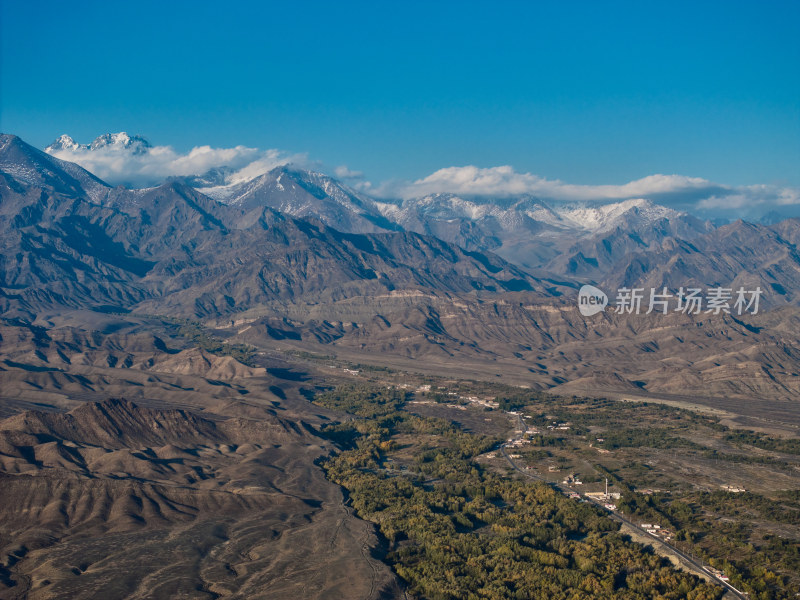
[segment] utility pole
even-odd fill
[[[605,494],[607,500],[608,498],[608,479],[606,476],[605,481]]]

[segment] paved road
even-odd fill
[[[659,542],[669,551],[682,560],[695,568],[697,572],[710,577],[713,582],[723,587],[733,596],[742,600],[748,600],[748,596],[728,583],[710,575],[703,564],[693,557],[667,543],[664,539],[650,533],[615,511],[609,511],[598,501],[589,497],[585,498],[607,511],[610,518],[633,528],[644,536]],[[507,442],[500,446],[499,450],[512,468],[528,478],[545,483],[565,494],[580,493],[567,486],[551,482],[520,467],[509,455],[506,451]],[[527,427],[520,415],[512,415],[517,417],[521,429],[524,433]]]

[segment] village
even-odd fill
[[[478,460],[499,468],[504,462],[523,476],[548,485],[576,502],[591,503],[602,509],[629,531],[635,531],[644,544],[647,540],[665,556],[671,556],[690,570],[725,587],[733,597],[746,598],[745,594],[731,585],[729,577],[717,562],[712,566],[700,560],[684,537],[679,536],[673,526],[638,517],[621,501],[625,488],[643,496],[668,497],[677,490],[664,477],[654,480],[651,476],[640,480],[631,473],[626,473],[622,487],[619,477],[609,478],[603,464],[627,464],[631,446],[624,446],[621,454],[617,430],[593,426],[594,417],[587,421],[585,412],[573,413],[557,406],[545,412],[532,411],[530,405],[520,407],[478,385],[438,385],[423,380],[415,383],[383,380],[385,387],[405,390],[409,393],[406,403],[410,410],[472,424],[473,430],[495,435],[502,430],[502,424],[511,422],[511,430],[496,447],[482,455]],[[732,494],[744,494],[748,490],[741,483],[711,476],[700,485],[710,493],[715,489]],[[686,493],[688,481],[680,481],[677,492]],[[359,369],[346,369],[349,375],[358,374]],[[635,451],[648,450],[646,443]]]
[[[528,477],[550,485],[571,499],[580,502],[590,502],[608,511],[613,517],[662,543],[667,552],[674,553],[703,571],[739,597],[744,598],[744,594],[730,585],[729,578],[722,570],[697,562],[696,558],[686,556],[674,546],[675,531],[658,523],[638,521],[627,515],[617,506],[622,493],[609,488],[609,480],[605,478],[602,491],[581,491],[585,484],[576,472],[568,472],[562,476],[560,466],[548,463],[546,473],[530,464],[519,466],[518,461],[525,461],[525,451],[532,448],[537,436],[556,435],[571,432],[573,425],[568,421],[553,420],[542,426],[533,426],[528,423],[535,416],[519,410],[503,411],[514,424],[513,434],[496,450],[486,454],[486,459],[495,459],[504,456],[512,467]],[[496,398],[465,395],[450,391],[443,391],[447,396],[453,398],[454,402],[445,404],[448,408],[464,411],[470,406],[487,410],[499,410],[500,404]],[[418,404],[435,403],[428,399],[419,399],[431,393],[433,386],[426,384],[415,387],[406,385],[399,386],[405,389],[413,389],[416,399],[409,402]],[[601,454],[610,454],[610,450],[601,447],[606,440],[602,437],[595,437],[589,446]],[[719,488],[731,493],[742,493],[746,491],[744,487],[734,484],[721,484]],[[641,488],[641,493],[669,493],[669,489]]]

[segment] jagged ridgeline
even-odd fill
[[[195,320],[235,337],[222,349],[246,361],[248,346],[284,341],[312,345],[301,350],[327,354],[331,346],[387,361],[423,359],[432,369],[459,363],[468,371],[485,370],[486,360],[519,383],[574,393],[590,388],[625,393],[655,393],[790,397],[797,393],[796,369],[800,354],[782,339],[796,326],[800,267],[798,220],[789,219],[769,226],[739,222],[720,227],[641,199],[600,206],[550,206],[534,198],[477,199],[442,194],[395,202],[377,201],[325,175],[283,166],[246,181],[231,182],[225,170],[170,180],[157,187],[141,189],[112,187],[78,166],[35,149],[13,135],[0,137],[0,309],[5,317],[32,322],[38,317],[83,310]],[[729,315],[643,317],[607,314],[588,321],[575,312],[574,295],[589,280],[610,293],[619,286],[651,288],[719,285],[763,289],[762,313],[746,321]],[[118,143],[132,153],[146,151],[145,142],[131,135],[96,139],[95,147]],[[61,138],[59,148],[75,143]]]
[[[399,289],[428,289],[443,293],[497,293],[507,291],[544,291],[554,287],[493,255],[467,251],[438,239],[408,232],[355,234],[334,230],[317,219],[298,219],[262,204],[222,204],[177,180],[155,188],[140,190],[113,189],[84,170],[32,148],[17,137],[5,135],[0,140],[3,257],[2,310],[33,313],[45,306],[98,308],[108,306],[151,313],[204,317],[234,314],[274,300],[317,302],[384,293]]]

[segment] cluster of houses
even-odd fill
[[[621,498],[621,493],[608,491],[608,481],[606,480],[606,492],[587,492],[583,496],[598,503],[608,510],[612,512],[617,510],[616,501]],[[648,533],[668,542],[673,539],[673,533],[657,524],[643,523],[639,527]],[[539,431],[527,429],[515,431],[518,437],[509,438],[507,444],[508,448],[518,448],[532,442],[529,438],[524,437],[525,434],[539,435]],[[726,582],[730,579],[720,570],[707,566],[703,568],[719,580]],[[564,478],[562,483],[566,485],[583,485],[576,474],[570,474]],[[570,423],[559,423],[555,421],[546,427],[548,430],[570,430]],[[729,492],[739,493],[747,491],[742,487],[731,485],[721,485],[722,489]],[[581,501],[587,501],[577,492],[571,490],[566,493],[570,499]],[[669,490],[651,489],[636,490],[647,495],[662,492],[669,494]],[[527,418],[532,418],[517,411],[508,411],[512,415]],[[558,472],[559,468],[551,464],[548,468],[549,472]],[[605,439],[598,437],[595,442],[602,444]],[[511,459],[522,457],[518,454],[510,454]],[[596,448],[599,452],[608,453],[606,449]],[[529,465],[525,469],[532,469]]]
[[[554,422],[546,427],[550,430],[555,430],[566,431],[571,429],[571,426],[567,423],[562,423]]]
[[[733,485],[729,485],[725,484],[726,485],[721,485],[721,487],[724,491],[732,493],[743,493],[747,490],[743,487]]]
[[[668,530],[661,527],[660,525],[656,524],[643,523],[639,526],[652,535],[655,535],[664,538],[665,541],[670,541],[672,538],[672,533]]]
[[[525,438],[509,438],[507,445],[510,448],[518,448],[522,446],[530,444],[532,440]]]
[[[458,399],[464,401],[480,406],[487,408],[493,408],[491,409],[499,408],[499,403],[489,398],[480,398],[476,396],[461,396],[454,392],[449,392],[448,395],[458,397]]]
[[[447,395],[459,400],[465,402],[486,408],[494,409],[499,408],[499,403],[490,398],[480,398],[476,396],[462,396],[455,392],[447,392]],[[432,392],[432,386],[429,384],[423,384],[414,389],[415,393],[422,394],[426,394]],[[447,407],[456,409],[465,410],[464,406],[456,404],[446,404]],[[397,386],[400,389],[409,389],[413,386],[406,384],[401,384]],[[429,403],[421,400],[411,401],[418,403]],[[447,388],[437,388],[440,390]]]

